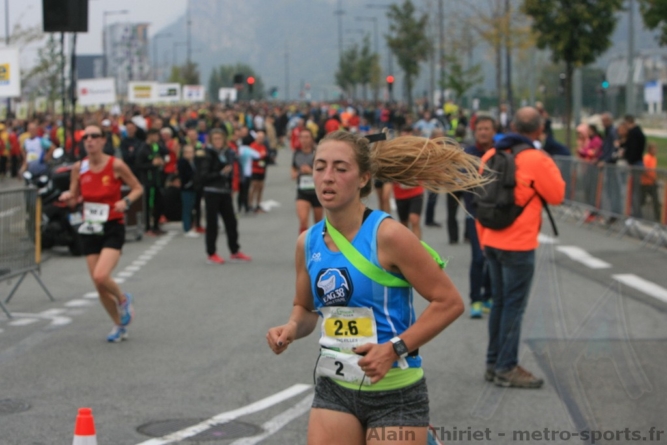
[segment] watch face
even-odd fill
[[[393,344],[393,347],[396,353],[399,357],[401,357],[405,355],[409,352],[404,342],[402,340]]]

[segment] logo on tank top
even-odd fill
[[[111,182],[111,178],[108,175],[104,175],[101,180],[103,186],[109,186]]]
[[[347,306],[351,297],[353,290],[352,283],[347,268],[331,268],[320,270],[317,277],[316,284],[318,297],[325,306]]]

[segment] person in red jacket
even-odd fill
[[[266,173],[266,169],[269,152],[265,144],[264,143],[265,135],[263,131],[258,131],[256,134],[255,141],[250,144],[250,147],[260,154],[260,158],[252,160],[252,173],[249,197],[249,203],[256,213],[264,212],[263,211],[260,206]]]
[[[544,380],[536,377],[519,365],[518,356],[521,323],[528,300],[535,264],[535,252],[538,245],[538,236],[542,220],[543,199],[549,204],[561,204],[565,194],[565,183],[555,162],[543,150],[527,149],[518,153],[515,159],[516,171],[515,203],[524,209],[509,227],[498,230],[483,227],[478,221],[476,225],[480,244],[484,252],[490,272],[493,302],[489,320],[489,343],[487,351],[485,379],[503,387],[540,388]],[[524,107],[517,111],[512,123],[513,133],[509,133],[492,148],[486,151],[482,158],[481,172],[489,158],[499,150],[509,150],[516,146],[524,144],[534,147],[532,141],[538,140],[543,130],[542,118],[537,110],[531,107]]]

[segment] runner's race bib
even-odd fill
[[[34,162],[39,160],[39,154],[34,152],[28,152],[26,158],[27,162],[29,163]]]
[[[307,191],[311,191],[315,189],[315,185],[314,183],[313,176],[311,175],[301,175],[299,178],[298,189],[300,190]]]
[[[78,232],[81,234],[94,234],[99,235],[103,234],[103,224],[109,219],[110,207],[108,204],[92,203],[84,202],[83,209],[83,223],[79,228]]]
[[[368,386],[371,385],[371,379],[364,374],[357,362],[363,357],[356,354],[350,354],[336,351],[324,348],[321,348],[316,370],[316,376],[326,377],[340,381]]]
[[[352,349],[368,343],[378,343],[375,318],[371,308],[349,307],[323,307],[319,309],[323,316],[321,331],[320,345],[326,348],[339,350],[345,352],[351,353]]]

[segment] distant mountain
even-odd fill
[[[222,64],[248,63],[261,76],[266,87],[279,87],[279,97],[285,98],[285,55],[287,47],[289,56],[289,86],[290,98],[296,98],[302,83],[311,83],[313,99],[334,98],[336,94],[334,76],[338,63],[338,24],[335,12],[338,6],[338,0],[190,0],[191,12],[192,60],[199,64],[202,84],[207,85],[211,70]],[[383,36],[387,31],[387,21],[384,9],[368,9],[364,0],[343,0],[343,18],[344,46],[361,41],[363,36],[359,29],[367,31],[374,38],[373,22],[357,21],[356,17],[378,17],[381,63],[384,71],[387,65],[387,51]],[[613,47],[596,62],[604,68],[611,58],[626,53],[628,31],[627,14],[621,12],[613,39]],[[172,34],[172,39],[161,39],[159,43],[160,62],[165,60],[165,53],[169,53],[168,64],[172,62],[173,42],[186,42],[186,16],[159,31]],[[644,30],[640,14],[635,13],[635,46],[637,50],[658,49],[655,34]],[[490,91],[494,88],[492,61],[485,45],[479,45],[474,52],[474,58],[484,65],[485,79],[484,88]],[[420,78],[415,84],[415,91],[428,88],[429,68],[424,65]],[[400,93],[402,76],[394,60],[394,72],[398,81],[395,91]],[[177,63],[183,63],[185,59],[185,48],[179,45]],[[446,3],[446,10],[462,9],[465,5]],[[390,0],[372,0],[373,4],[392,4]],[[486,0],[470,0],[480,2]]]

